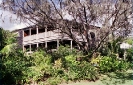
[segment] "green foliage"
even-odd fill
[[[5,85],[12,85],[29,83],[30,84],[34,82],[36,82],[42,85],[46,84],[47,85],[57,85],[63,81],[63,82],[71,80],[73,81],[78,80],[92,80],[94,81],[98,79],[98,71],[105,73],[106,72],[119,71],[123,71],[128,69],[131,65],[131,64],[126,61],[116,59],[116,57],[115,53],[119,53],[122,51],[119,52],[118,41],[119,39],[115,41],[108,43],[108,45],[103,46],[101,53],[103,55],[107,55],[103,57],[99,55],[98,57],[91,60],[91,63],[86,61],[85,61],[84,57],[85,57],[82,52],[75,49],[70,49],[69,45],[65,47],[64,46],[60,46],[58,50],[54,52],[48,53],[41,49],[35,52],[31,55],[26,57],[25,53],[21,50],[17,48],[17,44],[15,44],[15,39],[14,37],[15,35],[8,31],[6,31],[2,29],[0,29],[0,39],[2,39],[2,41],[0,41],[1,44],[0,51],[1,56],[0,61],[1,68],[0,69],[0,80],[4,82],[2,83]],[[127,51],[127,55],[129,59],[129,61],[132,56],[132,49],[128,49]]]
[[[133,44],[133,39],[131,38],[129,38],[124,41],[131,45]]]
[[[58,77],[53,77],[48,79],[47,78],[45,85],[57,85],[62,82],[62,78]]]
[[[105,72],[120,71],[127,70],[131,64],[126,61],[124,61],[116,59],[116,55],[112,53],[108,56],[100,56],[94,59],[92,59],[91,63],[84,60],[80,61],[77,59],[84,57],[83,53],[76,50],[75,49],[71,50],[70,49],[69,47],[65,47],[61,46],[56,52],[51,52],[53,53],[49,54],[42,50],[39,50],[35,52],[31,55],[26,57],[22,51],[23,50],[18,50],[16,47],[14,51],[12,50],[6,49],[8,46],[8,45],[3,48],[6,51],[1,51],[3,55],[2,56],[0,63],[2,68],[0,68],[0,74],[2,75],[0,78],[4,83],[6,85],[24,84],[27,83],[32,84],[30,83],[35,82],[39,83],[39,85],[57,85],[63,81],[63,82],[71,80],[73,81],[78,80],[92,80],[94,81],[98,79],[98,71],[105,73]],[[97,63],[97,67],[96,67],[92,65],[96,65]],[[11,80],[11,82],[8,82],[8,80]]]
[[[71,55],[67,55],[69,56],[65,56],[65,58],[67,66],[68,67],[72,65],[75,65],[79,63],[80,62],[76,61],[76,58],[78,57]]]
[[[2,49],[7,45],[9,45],[16,42],[16,38],[15,37],[16,35],[7,30],[5,30],[2,28],[0,28],[0,51]]]
[[[0,30],[0,51],[5,45],[5,41],[3,31],[4,31],[1,27]]]
[[[69,46],[65,47],[64,46],[60,46],[57,51],[57,53],[61,56],[66,56],[71,54],[72,53],[70,47]]]
[[[114,59],[110,57],[105,56],[103,57],[102,58],[99,63],[100,71],[107,72],[109,72],[114,70],[113,65],[114,64],[118,65],[117,64],[117,62],[113,62],[114,60]]]
[[[53,62],[59,59],[61,59],[63,69],[64,68],[66,67],[66,61],[65,57],[67,56],[79,56],[83,55],[82,52],[79,51],[75,49],[70,49],[70,47],[69,46],[63,47],[65,46],[60,46],[57,51],[51,53],[52,59],[53,57]],[[75,58],[76,58],[77,57],[75,57]]]
[[[23,71],[28,69],[25,67],[28,67],[30,65],[28,61],[26,60],[28,60],[21,50],[17,48],[17,45],[15,44],[16,40],[15,35],[9,31],[5,30],[1,28],[0,29],[0,55],[1,53],[0,58],[1,56],[0,63],[0,67],[1,65],[0,72],[1,76],[0,79],[4,85],[13,85],[18,83],[22,83],[23,78],[24,79],[23,75]],[[10,79],[10,83],[9,81]]]
[[[97,76],[96,69],[91,65],[90,64],[90,63],[84,61],[84,62],[79,63],[74,65],[71,65],[68,69],[67,76],[68,74],[68,79],[73,80],[91,80],[96,81],[94,80],[98,79],[98,74]]]
[[[0,80],[2,80],[3,84],[6,85],[14,85],[20,83],[22,84],[22,80],[25,80],[25,77],[23,72],[28,70],[27,67],[29,67],[31,65],[29,61],[31,61],[25,56],[24,56],[23,52],[21,50],[17,50],[16,53],[11,55],[11,54],[7,56],[5,55],[6,56],[2,56],[1,63],[0,63],[2,68],[0,69],[1,75],[2,73]],[[7,81],[10,80],[10,82]],[[8,77],[9,76],[11,77]]]
[[[4,54],[8,55],[14,53],[12,52],[16,52],[15,51],[17,48],[16,49],[17,45],[18,44],[14,43],[12,44],[6,45],[1,51],[2,54]]]
[[[67,70],[66,74],[67,78],[65,79],[72,80],[91,80],[96,81],[94,80],[98,79],[98,77],[95,67],[90,64],[89,62],[83,61],[77,61],[78,55],[77,56],[69,55],[70,56],[66,56],[65,58],[67,66]]]
[[[133,48],[129,48],[131,49],[127,49],[127,60],[131,62],[133,61]]]
[[[80,53],[80,54],[82,54],[75,49],[71,49],[69,46],[63,47],[65,46],[60,46],[57,51],[52,53],[53,55],[52,56],[59,58],[64,57],[70,55],[76,55]]]
[[[102,56],[107,56],[110,52],[109,48],[105,47],[107,46],[102,46],[99,48],[99,52],[100,52]]]
[[[100,60],[99,58],[99,68],[100,72],[105,73],[106,72],[110,72],[121,71],[125,71],[130,67],[130,63],[123,60],[119,60],[115,57],[111,57],[105,56],[103,58],[102,56]]]
[[[32,54],[33,60],[32,59],[33,65],[33,66],[29,68],[31,69],[28,74],[30,75],[26,78],[33,78],[31,79],[39,82],[44,81],[45,84],[52,85],[56,85],[62,81],[60,80],[64,81],[73,80],[71,81],[76,80],[94,80],[94,81],[98,78],[95,67],[89,64],[91,63],[87,62],[83,62],[85,61],[80,62],[76,60],[79,55],[77,54],[79,53],[76,53],[72,54],[71,51],[67,52],[65,52],[67,48],[63,47],[59,49],[57,52],[60,52],[61,57],[56,58],[56,59],[52,56],[49,54],[44,53],[46,52],[40,51],[36,52]],[[59,50],[62,49],[64,49],[64,51],[63,50]]]
[[[38,51],[34,53],[31,55],[32,59],[32,65],[33,66],[29,67],[29,71],[26,73],[27,75],[28,80],[31,79],[35,81],[36,81],[43,78],[44,74],[44,73],[49,74],[49,71],[47,70],[51,69],[52,65],[51,60],[52,60],[50,55],[47,55],[44,51],[40,50],[41,51]]]
[[[122,50],[120,48],[120,42],[122,42],[123,41],[121,37],[118,37],[118,38],[111,40],[113,41],[107,42],[106,43],[106,44],[100,47],[102,48],[99,49],[99,53],[100,52],[102,56],[106,56],[110,55],[114,53],[117,54],[121,53]]]

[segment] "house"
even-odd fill
[[[35,25],[24,28],[17,30],[13,31],[16,32],[18,34],[17,41],[18,39],[18,43],[23,49],[23,51],[27,51],[27,52],[31,53],[37,49],[38,48],[56,49],[60,46],[61,43],[62,45],[66,44],[70,45],[71,49],[76,46],[75,42],[67,35],[63,33],[61,33],[59,29],[53,29],[55,28],[48,24],[45,24],[45,26],[40,27],[37,25]],[[105,34],[102,32],[106,32],[105,33],[109,31],[108,24],[109,26],[109,28],[112,24],[113,19],[111,18],[106,24],[108,25],[105,25],[105,28],[103,24],[106,22],[101,23],[103,22],[101,21],[106,21],[105,20],[105,17],[109,18],[109,12],[107,11],[106,10],[104,14],[106,14],[102,16],[104,17],[101,17],[103,20],[98,22],[102,25],[101,27],[103,31],[101,31],[100,27],[96,26],[97,23],[90,24],[89,29],[90,27],[89,31],[89,34],[92,35],[96,36],[97,39],[91,39],[91,44],[92,42],[91,46],[93,43],[100,42],[97,40],[100,40],[100,37],[105,36],[101,34]],[[72,30],[76,37],[76,39],[82,43],[85,43],[86,41],[87,40],[83,38],[86,36],[83,36],[88,33],[84,30],[79,30],[75,29],[73,30]],[[105,8],[108,10],[109,10],[115,7],[114,6],[114,5],[109,8],[108,4],[105,4]],[[73,21],[65,20],[66,22],[64,23],[71,23],[72,27],[73,25]],[[83,31],[82,33],[78,33],[79,31]],[[118,31],[119,34],[121,34],[123,33]],[[79,24],[81,23],[77,22],[79,26]],[[52,20],[51,22],[53,23]],[[84,35],[80,35],[82,34],[83,34]],[[79,46],[78,48],[80,49]],[[53,21],[55,21],[54,19]],[[70,26],[69,24],[68,26]],[[59,21],[60,23],[60,20]]]
[[[17,33],[17,39],[19,46],[23,48],[23,51],[27,51],[28,53],[32,53],[34,51],[38,48],[56,49],[60,46],[58,45],[66,45],[66,44],[70,46],[72,50],[73,47],[77,47],[74,41],[70,38],[69,37],[69,36],[62,33],[61,33],[59,29],[52,29],[54,28],[49,25],[46,25],[45,28],[39,27],[35,25],[33,26],[31,26],[24,28],[12,31],[16,33]],[[96,36],[97,33],[97,30],[94,29],[97,28],[99,29],[99,27],[91,26],[92,30],[90,30],[91,33],[94,32]],[[76,36],[76,37],[80,42],[84,42],[81,36],[79,36],[77,32],[74,32]]]

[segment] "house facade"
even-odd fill
[[[61,30],[56,29],[56,30],[49,26],[47,26],[44,28],[43,28],[36,26],[32,26],[28,27],[16,30],[13,32],[17,33],[17,38],[18,44],[23,50],[24,51],[29,52],[27,53],[31,53],[33,52],[38,48],[56,49],[59,49],[57,48],[61,45],[69,45],[71,49],[74,47],[78,48],[78,46],[76,46],[75,42],[70,38],[69,37],[69,36],[64,34],[59,31]],[[78,41],[83,42],[86,42],[84,41],[83,41],[83,37],[81,36],[79,36],[77,32],[74,32],[75,36],[76,34],[76,39],[78,39]],[[95,32],[93,33],[97,34],[97,30],[93,29],[94,30],[90,30],[90,32]]]
[[[48,30],[48,27],[44,28],[40,28],[36,26],[30,26],[32,27],[27,27],[22,29],[16,30],[15,31],[17,34],[17,39],[19,46],[23,48],[23,51],[28,51],[26,52],[32,53],[33,50],[34,52],[37,48],[41,47],[42,48],[57,49],[59,47],[59,43],[62,43],[59,41],[62,41],[63,43],[63,41],[67,43],[65,44],[69,44],[72,49],[72,39],[71,39],[67,36],[65,34],[65,36],[60,33],[59,34],[59,30]]]

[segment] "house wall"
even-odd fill
[[[49,48],[51,45],[56,46],[51,48],[58,48],[61,43],[61,41],[66,41],[64,42],[68,41],[71,48],[73,47],[73,43],[74,43],[67,35],[61,34],[59,30],[49,30],[48,32],[47,27],[45,28],[43,28],[43,30],[37,27],[35,28],[29,27],[27,28],[21,29],[17,31],[19,34],[18,38],[17,36],[18,44],[21,45],[19,46],[23,48],[23,51],[27,51],[26,50],[30,52],[34,50],[37,50],[35,49],[40,47],[45,48]],[[84,41],[83,37],[82,37],[77,33],[79,32],[73,32],[75,35],[78,41],[82,42],[86,42],[86,40]],[[96,37],[98,34],[98,32],[99,28],[97,29],[93,29],[88,32],[94,32]],[[41,45],[42,44],[44,45]]]
[[[15,32],[17,34],[16,39],[18,44],[21,49],[23,45],[23,31],[21,30],[19,30]]]
[[[71,41],[71,39],[67,36],[60,33],[59,32],[58,30],[47,31],[47,28],[42,28],[46,30],[42,30],[36,27],[37,28],[28,28],[19,30],[18,32],[20,36],[19,38],[18,36],[18,43],[23,49],[23,51],[27,51],[26,50],[30,52],[34,50],[35,50],[35,46],[36,48],[41,47],[41,44],[43,44],[44,48],[46,48],[52,45],[50,44],[52,44],[56,47],[51,47],[54,48],[58,48],[59,46],[59,40],[67,40]]]

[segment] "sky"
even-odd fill
[[[0,16],[2,13],[2,17],[0,17],[0,27],[4,28],[3,29],[12,31],[13,30],[23,28],[27,26],[26,23],[21,23],[18,21],[12,21],[16,19],[17,19],[17,16],[7,11],[0,10]],[[12,20],[11,19],[12,16]]]
[[[2,13],[2,17],[0,17],[0,26],[1,27],[6,30],[10,30],[11,31],[17,29],[25,28],[25,27],[29,26],[29,24],[21,22],[20,24],[20,21],[12,21],[18,18],[17,17],[16,15],[11,13],[12,12],[1,10],[0,8],[0,16],[1,16]],[[68,16],[70,20],[71,16],[67,14],[66,13],[64,18],[65,20],[67,18],[68,20]],[[2,1],[3,0],[0,0],[0,4]],[[12,16],[12,20],[11,22],[11,18]],[[55,2],[57,3],[56,0]]]
[[[21,22],[21,23],[18,21],[11,21],[10,18],[13,17],[11,18],[15,20],[16,18],[17,20],[17,16],[16,15],[9,12],[10,11],[5,11],[0,9],[0,16],[1,16],[2,13],[2,17],[0,17],[0,26],[1,27],[6,30],[10,30],[11,31],[17,29],[25,28],[25,27],[29,26],[29,24]],[[3,0],[0,0],[0,4],[2,1]],[[68,17],[68,16],[69,15],[65,16]]]
[[[1,10],[0,8],[0,16],[2,13],[2,17],[0,17],[0,27],[4,28],[2,29],[13,31],[11,30],[20,29],[25,27],[28,25],[25,23],[20,23],[19,21],[12,21],[16,19],[17,19],[17,16],[16,15],[11,13],[7,11]],[[0,4],[2,1],[3,0],[0,0]],[[13,20],[11,21],[11,16]]]

